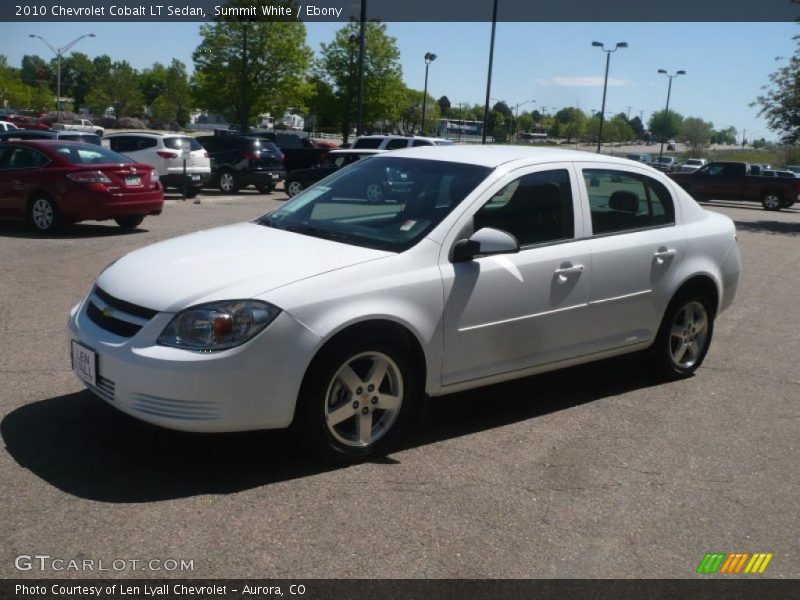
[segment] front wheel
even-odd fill
[[[144,221],[144,216],[138,215],[129,215],[115,218],[115,222],[123,229],[128,230],[133,229],[139,226]]]
[[[231,194],[239,192],[239,184],[238,179],[234,173],[230,171],[225,171],[220,174],[219,181],[219,188],[221,192]]]
[[[714,308],[711,302],[706,296],[699,293],[685,293],[675,297],[668,307],[655,341],[649,352],[655,368],[661,375],[672,379],[692,375],[701,365],[708,351],[712,337],[714,322]]]
[[[780,210],[783,204],[783,200],[780,195],[774,192],[766,192],[762,197],[762,205],[765,210],[772,211],[776,211]]]
[[[367,337],[351,342],[334,343],[322,351],[312,364],[304,379],[299,398],[296,424],[303,437],[324,459],[340,462],[353,462],[386,452],[397,439],[413,417],[421,392],[421,382],[412,368],[407,354],[398,346],[384,339]]]
[[[296,180],[290,180],[286,185],[286,192],[289,197],[293,197],[303,191],[304,187],[300,181]]]

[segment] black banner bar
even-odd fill
[[[37,600],[226,600],[244,598],[255,600],[519,600],[527,599],[546,600],[626,600],[630,599],[665,600],[736,600],[773,598],[787,599],[800,598],[800,582],[792,580],[758,579],[746,576],[732,576],[728,578],[702,578],[686,580],[580,580],[576,579],[556,580],[271,580],[145,580],[138,579],[4,580],[0,584],[0,599]]]
[[[345,22],[359,18],[360,0],[70,0],[3,0],[0,4],[0,21],[38,22],[55,21],[98,22],[208,21],[216,19],[229,20],[301,20],[305,22]],[[507,22],[788,22],[800,18],[800,5],[794,0],[762,0],[758,1],[704,0],[633,1],[629,0],[563,0],[557,1],[499,0],[497,20]],[[388,22],[451,22],[490,21],[492,16],[492,0],[367,0],[367,18]]]

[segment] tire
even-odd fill
[[[687,291],[676,296],[669,304],[654,342],[648,351],[653,366],[658,374],[667,379],[675,379],[690,376],[700,367],[709,349],[713,334],[715,314],[715,307],[707,296],[697,291]]]
[[[221,192],[229,194],[234,194],[239,192],[239,180],[236,174],[230,170],[221,171],[219,178],[219,188]]]
[[[124,216],[118,217],[114,219],[117,224],[121,228],[125,230],[130,230],[140,226],[144,219],[144,216],[140,215],[128,215]]]
[[[97,136],[102,138],[104,134],[104,132],[100,130],[96,130],[95,133]]]
[[[369,203],[379,203],[383,200],[384,196],[384,190],[382,184],[372,183],[367,185],[365,189],[365,197]]]
[[[784,202],[783,198],[776,192],[765,192],[762,196],[761,201],[762,205],[765,210],[772,211],[778,211],[783,207]]]
[[[305,376],[299,396],[294,428],[305,444],[324,460],[342,463],[356,462],[374,455],[385,454],[401,436],[404,430],[415,416],[422,392],[422,383],[412,367],[408,356],[398,343],[375,336],[359,336],[355,339],[331,343],[315,358]],[[370,373],[377,368],[383,369],[383,376],[369,380]]]
[[[186,196],[186,197],[191,199],[197,197],[200,193],[202,189],[203,188],[197,187],[193,188],[191,188],[187,189]]]
[[[53,200],[46,196],[36,196],[30,200],[28,207],[28,220],[37,231],[41,233],[53,233],[61,226],[61,219],[56,205]]]
[[[304,185],[299,181],[293,179],[285,183],[286,192],[288,197],[293,197],[303,191]]]

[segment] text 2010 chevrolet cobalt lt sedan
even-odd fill
[[[134,251],[104,270],[88,296],[70,312],[73,369],[91,390],[129,415],[169,428],[208,432],[295,427],[328,456],[356,458],[384,450],[406,425],[423,395],[435,396],[626,353],[648,350],[651,363],[668,376],[690,375],[700,366],[709,348],[715,317],[733,301],[741,264],[732,220],[701,208],[681,188],[656,170],[632,161],[569,151],[507,147],[454,146],[403,150],[359,161],[309,188],[277,210],[254,221],[191,234]],[[366,182],[382,182],[385,192],[380,203],[365,197]]]

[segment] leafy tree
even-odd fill
[[[55,104],[55,95],[50,89],[46,82],[41,82],[33,88],[30,96],[29,105],[30,109],[38,113],[43,113],[53,109]]]
[[[167,73],[167,69],[163,64],[156,62],[149,68],[144,69],[139,76],[139,88],[144,97],[147,106],[151,106],[164,92],[166,87]]]
[[[530,112],[524,112],[519,115],[517,121],[518,131],[523,132],[530,132],[533,128],[535,124],[535,120],[533,116]]]
[[[47,62],[37,55],[24,55],[21,64],[21,75],[23,83],[30,86],[35,87],[42,83],[48,84],[52,78],[53,74]]]
[[[663,110],[654,113],[649,122],[649,128],[659,141],[666,141],[677,136],[681,129],[683,118],[679,113],[672,111],[667,112]]]
[[[404,92],[400,101],[400,113],[401,129],[409,132],[414,131],[421,132],[421,122],[423,98],[423,91],[405,88]],[[434,98],[429,93],[426,102],[426,123],[429,130],[431,127],[431,123],[435,123],[439,117],[439,107]]]
[[[710,143],[719,144],[724,144],[733,145],[737,143],[737,131],[735,127],[731,126],[722,130],[712,131]]]
[[[365,28],[365,52],[363,120],[365,125],[377,123],[396,122],[401,118],[408,123],[417,123],[421,114],[416,118],[407,113],[409,105],[415,103],[415,98],[403,84],[400,57],[395,38],[387,34],[385,23],[367,22]],[[358,38],[360,23],[351,22],[336,32],[334,39],[330,44],[321,43],[321,57],[316,66],[316,74],[323,80],[331,85],[342,109],[342,133],[346,140],[357,112],[358,82]],[[432,112],[425,116],[428,124],[436,106],[435,98],[426,104]]]
[[[153,103],[153,116],[157,119],[171,124],[176,123],[182,126],[189,122],[192,96],[185,64],[177,59],[173,59],[171,65],[164,70],[164,84],[162,92]]]
[[[639,139],[643,138],[644,132],[644,126],[640,117],[636,116],[628,122],[634,132],[634,136]]]
[[[31,94],[31,88],[23,83],[20,70],[12,67],[8,65],[7,59],[4,55],[0,55],[0,107],[4,106],[6,102],[11,106],[19,107],[28,106]]]
[[[331,132],[336,131],[341,122],[343,109],[344,108],[337,98],[333,86],[316,75],[310,78],[311,91],[307,103],[310,113],[314,118],[314,129]]]
[[[681,139],[689,146],[690,154],[695,157],[699,156],[708,145],[710,143],[713,131],[713,123],[706,122],[699,118],[689,117],[683,121],[681,129]]]
[[[447,96],[441,96],[437,101],[438,107],[439,105],[440,112],[443,117],[447,115],[451,107],[451,102]]]
[[[786,144],[795,144],[800,142],[800,42],[794,54],[785,65],[769,76],[770,83],[764,87],[765,93],[757,97],[755,104],[761,105],[759,116],[763,116],[766,120],[769,128],[781,136],[781,141]]]
[[[586,129],[587,123],[586,115],[580,109],[573,107],[567,107],[557,112],[554,116],[554,120],[558,125],[557,130],[552,133],[553,137],[558,137],[565,138],[568,142],[573,139],[581,137]]]
[[[95,74],[94,64],[87,55],[79,52],[74,52],[68,56],[62,58],[61,79],[62,95],[74,98],[73,107],[75,111],[85,105],[86,98],[93,85]],[[54,59],[50,65],[53,72],[58,68]]]
[[[634,136],[633,128],[630,125],[625,114],[621,113],[614,116],[604,127],[604,142],[624,142],[631,141]]]
[[[193,54],[195,69],[194,80],[196,85],[195,96],[201,107],[227,116],[243,130],[247,130],[260,113],[282,114],[285,108],[297,106],[306,71],[311,60],[312,51],[306,44],[306,27],[301,21],[219,22],[202,24],[200,30],[203,40]]]
[[[127,61],[113,62],[106,73],[104,69],[97,74],[93,88],[85,100],[95,113],[103,115],[106,109],[110,107],[114,109],[116,117],[133,116],[141,114],[145,99],[139,88],[138,74]]]

